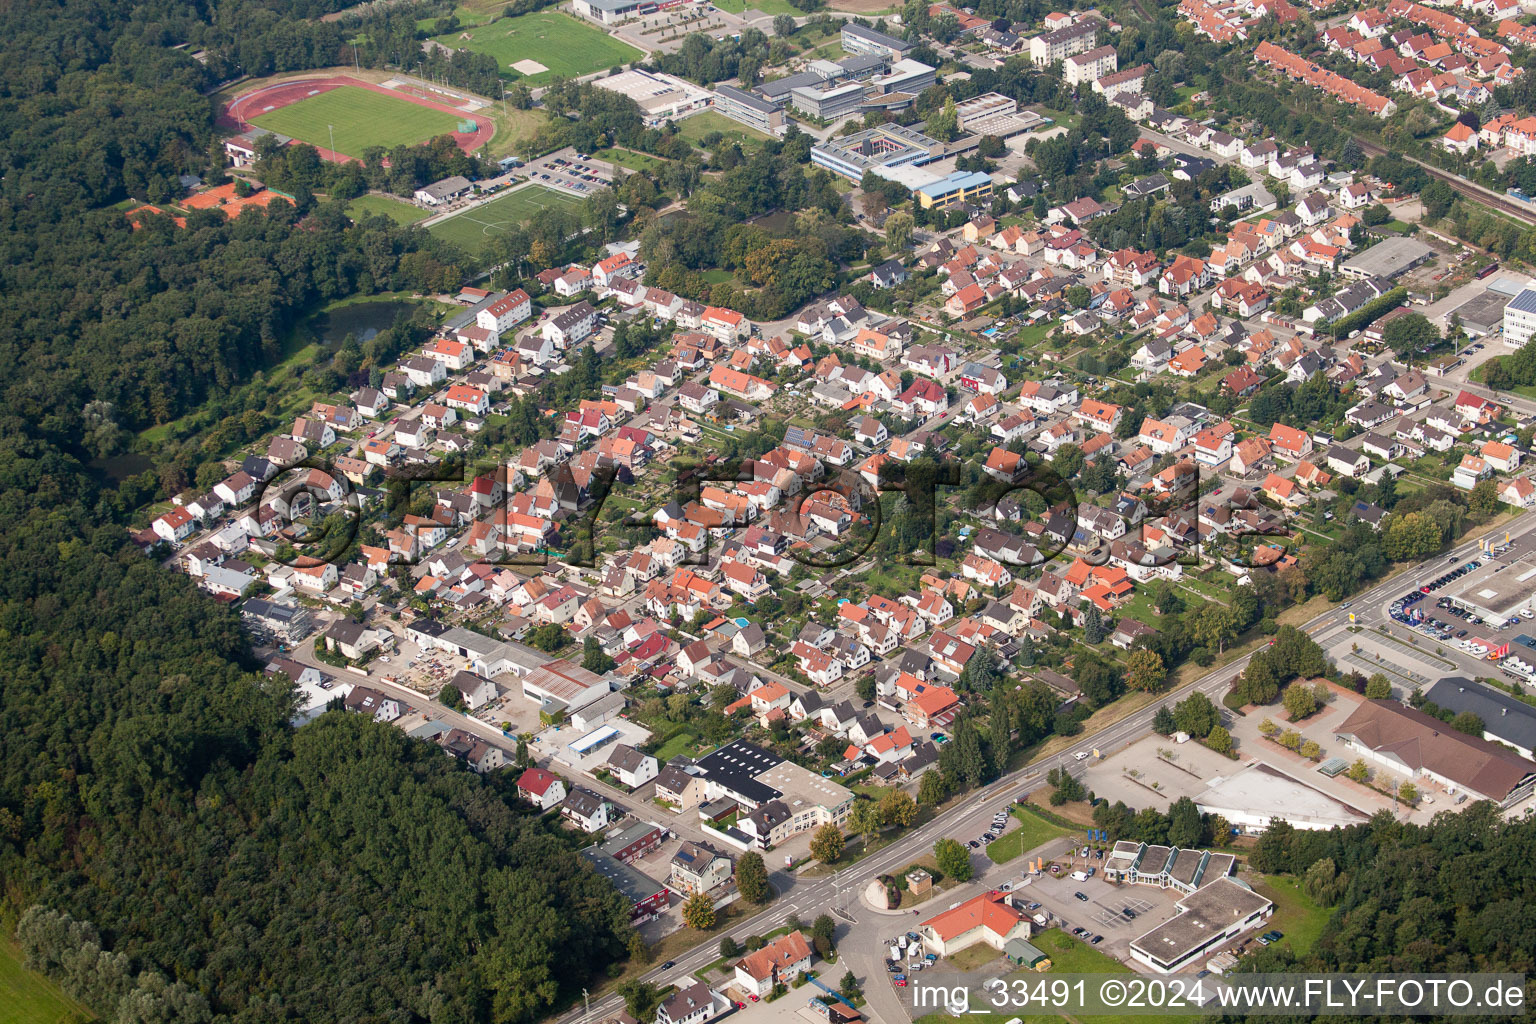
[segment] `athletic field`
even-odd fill
[[[633,61],[643,56],[640,51],[614,38],[598,28],[556,11],[547,10],[497,20],[481,27],[467,27],[435,38],[444,46],[487,54],[495,58],[504,77],[523,78],[511,65],[523,59],[535,60],[549,70],[526,77],[530,84],[539,85],[556,75],[576,77]]]
[[[249,108],[244,112],[251,122],[268,130],[293,137],[322,149],[330,149],[334,128],[334,148],[338,153],[360,159],[365,149],[371,146],[392,147],[422,143],[438,135],[455,133],[460,119],[452,114],[367,89],[343,85],[265,113]]]
[[[562,192],[535,185],[518,189],[492,201],[431,225],[428,230],[431,234],[459,245],[470,253],[479,253],[489,238],[501,233],[511,226],[525,223],[543,208],[566,207],[575,211],[582,201]]]

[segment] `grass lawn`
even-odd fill
[[[437,37],[435,41],[452,48],[461,48],[495,57],[504,77],[511,79],[525,78],[510,66],[523,59],[535,60],[547,67],[546,71],[525,77],[530,84],[543,84],[555,76],[578,77],[641,58],[641,52],[595,27],[556,11],[545,10],[499,20],[480,27],[465,28]]]
[[[0,944],[0,1024],[52,1024],[71,1019],[94,1020],[94,1015],[66,995],[50,980],[25,968],[15,947],[8,942]]]
[[[1014,807],[1013,812],[1022,822],[1019,828],[1009,831],[986,847],[987,857],[996,863],[1005,863],[1055,838],[1069,834],[1066,830],[1038,816],[1026,807]]]
[[[784,0],[712,0],[713,6],[730,13],[739,14],[749,9],[756,10],[768,15],[786,14],[797,17],[805,13],[797,9]]]
[[[997,962],[1001,959],[1001,953],[983,941],[944,958],[943,962],[945,966],[959,971],[970,972]]]
[[[366,194],[356,198],[349,203],[346,210],[347,214],[354,219],[358,219],[365,215],[383,215],[402,225],[412,224],[428,217],[431,213],[403,200],[380,195]]]
[[[1272,918],[1268,923],[1269,928],[1285,933],[1281,943],[1288,946],[1300,956],[1306,955],[1323,933],[1331,915],[1330,908],[1318,906],[1302,889],[1298,879],[1270,875],[1254,887],[1257,892],[1275,901],[1276,908]]]
[[[1131,973],[1131,969],[1126,965],[1054,927],[1030,938],[1031,943],[1049,956],[1052,962],[1052,971],[1064,973],[1089,973],[1120,974]]]
[[[676,123],[680,134],[685,140],[701,146],[703,138],[713,132],[719,132],[727,138],[735,140],[745,146],[760,143],[768,140],[768,136],[713,111],[704,111],[685,118]]]
[[[734,278],[734,274],[730,271],[719,268],[703,271],[702,275],[706,282],[712,285],[719,283],[730,283]]]
[[[360,158],[368,146],[390,147],[420,143],[436,136],[455,131],[460,120],[452,114],[353,86],[343,86],[252,118],[253,123],[269,130],[294,137],[322,148],[330,149],[334,127],[334,149],[346,155]]]
[[[541,210],[551,206],[578,207],[580,200],[561,192],[535,185],[520,188],[492,201],[441,221],[427,228],[433,235],[458,244],[470,253],[478,253],[486,244],[488,238],[504,232],[508,227],[526,222]]]
[[[688,752],[695,740],[694,734],[684,731],[666,741],[653,755],[664,765],[674,757]]]
[[[658,172],[664,169],[670,161],[648,154],[615,148],[611,148],[596,151],[592,155],[594,159],[619,165],[632,170]]]

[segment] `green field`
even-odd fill
[[[405,201],[380,195],[366,194],[356,198],[349,203],[346,209],[347,214],[355,219],[368,215],[383,215],[402,225],[415,223],[430,216],[430,212]]]
[[[610,36],[601,30],[562,13],[547,10],[495,21],[481,27],[468,27],[437,37],[436,41],[445,46],[487,54],[495,58],[504,76],[510,79],[523,78],[510,65],[524,59],[533,59],[544,65],[548,71],[526,77],[531,84],[542,84],[554,76],[576,77],[633,61],[643,56],[640,51]]]
[[[1020,827],[1006,833],[986,847],[987,857],[996,863],[1004,863],[1055,838],[1069,834],[1066,830],[1024,808],[1015,807],[1014,813],[1022,822]]]
[[[342,154],[359,158],[368,146],[413,145],[456,130],[459,119],[451,114],[354,86],[343,86],[250,119],[259,126],[326,149],[332,148],[332,128],[334,132],[334,149]]]
[[[0,1024],[56,1024],[67,1021],[95,1019],[86,1009],[66,996],[53,982],[25,968],[16,949],[8,943],[0,943]]]
[[[508,227],[526,222],[541,210],[550,207],[577,208],[581,201],[575,197],[540,186],[534,185],[518,189],[490,202],[432,225],[427,230],[434,235],[455,243],[471,253],[478,253],[485,245],[488,238],[501,233]]]
[[[677,122],[679,134],[685,139],[697,145],[701,145],[704,138],[712,132],[719,132],[727,138],[736,140],[745,146],[759,144],[770,138],[766,135],[713,111],[704,111],[684,118]]]
[[[671,161],[656,156],[624,149],[610,148],[596,151],[592,154],[594,159],[609,163],[614,163],[631,170],[660,173]]]
[[[711,0],[713,6],[729,13],[739,14],[749,9],[756,10],[768,15],[786,14],[795,17],[804,16],[805,12],[794,7],[785,0]]]
[[[1295,878],[1268,875],[1255,889],[1262,895],[1275,901],[1276,907],[1271,920],[1266,922],[1269,928],[1282,931],[1285,936],[1281,941],[1299,955],[1306,955],[1325,931],[1332,912],[1330,907],[1321,907],[1305,893]]]

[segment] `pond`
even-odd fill
[[[119,484],[128,478],[153,468],[154,463],[151,457],[137,453],[126,453],[110,457],[93,459],[86,465],[89,469],[113,484]]]
[[[399,315],[411,313],[417,304],[413,302],[400,300],[376,300],[349,304],[316,315],[308,325],[315,337],[328,348],[335,348],[350,334],[354,335],[359,343],[367,342],[382,330],[391,327]]]

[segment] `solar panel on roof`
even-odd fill
[[[1526,288],[1519,293],[1509,304],[1508,308],[1530,313],[1536,313],[1536,289]]]

